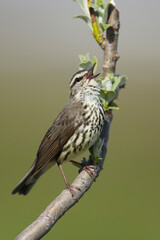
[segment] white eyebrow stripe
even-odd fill
[[[81,70],[81,71],[75,74],[72,78],[70,83],[70,87],[73,87],[75,83],[75,79],[78,78],[83,78],[83,76],[89,71],[85,70]]]

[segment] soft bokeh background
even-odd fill
[[[40,179],[29,195],[25,197],[11,194],[12,189],[25,174],[34,160],[37,149],[44,134],[56,116],[66,103],[68,99],[68,84],[73,73],[77,71],[78,61],[78,54],[85,54],[89,52],[91,56],[96,55],[99,60],[99,71],[101,71],[101,65],[103,58],[103,53],[92,37],[87,26],[80,20],[73,20],[72,16],[81,13],[79,6],[71,0],[67,1],[49,0],[29,0],[25,1],[19,0],[0,0],[0,109],[1,113],[0,122],[1,171],[0,175],[1,193],[0,201],[1,239],[13,239],[43,211],[46,207],[64,188],[64,184],[58,169],[54,167]],[[128,240],[160,240],[160,156],[159,152],[160,136],[159,117],[160,119],[159,95],[160,87],[159,70],[160,50],[159,15],[160,1],[135,1],[117,1],[117,5],[120,11],[121,23],[119,42],[119,53],[121,57],[117,65],[117,72],[128,75],[129,79],[126,88],[122,90],[117,102],[120,107],[120,111],[114,111],[114,118],[111,127],[107,158],[104,165],[104,169],[90,190],[85,195],[56,225],[43,239],[91,239]],[[77,174],[77,169],[69,164],[63,166],[70,183]]]

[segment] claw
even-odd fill
[[[93,172],[92,170],[91,172],[91,169],[95,169],[96,167],[97,166],[90,165],[88,166],[84,166],[83,169],[84,170],[88,173],[91,178],[94,178],[95,176]]]
[[[72,186],[67,183],[66,186],[66,187],[69,191],[74,199],[74,196],[75,198],[76,193]]]

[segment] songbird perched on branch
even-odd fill
[[[29,192],[40,176],[45,172],[53,165],[57,163],[62,174],[67,188],[71,191],[70,186],[67,181],[61,166],[64,162],[72,160],[75,157],[91,147],[97,139],[101,133],[104,122],[105,114],[104,108],[99,98],[99,92],[100,90],[98,84],[95,79],[98,75],[94,75],[93,72],[95,65],[94,63],[89,70],[82,70],[76,73],[72,78],[70,82],[70,98],[68,103],[60,113],[55,120],[45,135],[39,147],[36,158],[33,164],[28,172],[21,181],[15,188],[12,192],[12,194],[18,193],[25,195]]]

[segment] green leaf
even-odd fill
[[[104,79],[104,77],[99,77],[101,78],[97,78],[97,82],[102,83],[102,82]]]
[[[108,104],[115,99],[116,99],[117,95],[115,91],[108,91],[106,95],[107,99],[107,102]]]
[[[120,82],[119,86],[121,87],[125,85],[126,81],[128,80],[127,76],[123,75],[121,76],[120,77]]]
[[[78,18],[84,20],[90,27],[91,24],[91,20],[88,16],[82,15],[76,15],[78,16],[73,16],[73,18]]]
[[[94,68],[94,72],[92,73],[95,73],[97,69],[98,63],[98,59],[96,57],[95,55],[92,60],[92,66],[95,62],[96,64]]]
[[[112,91],[102,90],[101,88],[100,92],[100,96],[102,99],[103,100],[107,102],[107,105],[112,101],[115,99],[116,99],[117,95],[118,94],[114,91]]]
[[[93,160],[94,164],[98,164],[102,159],[101,156],[102,148],[104,141],[104,139],[98,138],[96,142],[94,143],[89,150],[93,158]]]
[[[73,18],[78,18],[84,20],[90,28],[92,32],[92,29],[93,31],[91,19],[87,16],[83,15],[76,15],[78,16],[73,16]]]
[[[88,24],[90,28],[92,33],[93,33],[94,30],[93,29],[91,18],[89,10],[89,6],[90,7],[94,9],[97,20],[97,22],[99,29],[100,34],[101,34],[110,26],[105,23],[107,23],[108,15],[108,9],[110,4],[114,5],[115,7],[115,4],[113,0],[109,0],[108,5],[107,3],[106,5],[104,0],[96,0],[89,4],[87,0],[73,0],[77,3],[78,3],[81,8],[85,14],[86,15],[82,15],[74,16],[74,18],[79,18],[83,20]]]
[[[100,97],[103,98],[101,99],[106,101],[107,99],[107,95],[106,97],[107,91],[106,90],[102,90],[101,88],[100,93]]]
[[[81,62],[82,63],[86,62],[91,61],[89,55],[89,53],[85,54],[87,55],[81,55],[80,53],[79,57]]]
[[[85,56],[83,55],[79,55],[80,61],[79,68],[80,70],[85,69],[89,69],[95,62],[96,64],[96,66],[94,68],[94,73],[95,73],[97,68],[98,62],[97,58],[94,56],[92,60],[90,59],[89,54],[88,52]]]
[[[107,77],[103,78],[99,78],[98,81],[100,84],[101,88],[100,93],[100,97],[105,109],[105,110],[112,109],[119,109],[118,105],[115,103],[112,102],[116,99],[117,99],[119,93],[120,87],[122,87],[124,86],[127,79],[127,77],[123,75],[121,77],[120,75],[108,74]]]
[[[127,77],[123,75],[121,76],[115,76],[113,80],[112,90],[115,91],[115,90],[119,90],[120,87],[124,86],[127,79]]]
[[[112,90],[112,78],[113,74],[109,74],[104,78],[103,79],[101,83],[101,88],[108,91],[111,90]]]
[[[108,109],[114,109],[119,110],[119,107],[116,103],[112,102],[112,104],[108,106]]]
[[[88,62],[82,63],[79,64],[80,70],[85,69],[89,69],[92,65],[92,64],[89,60]]]
[[[91,30],[91,32],[93,28],[92,27],[92,23],[90,18],[84,15],[76,15],[78,16],[73,16],[73,18],[79,18],[83,20],[83,22],[84,20],[86,24],[87,23]]]
[[[73,0],[77,3],[78,3],[82,10],[84,11],[85,15],[89,17],[90,19],[90,15],[88,7],[88,1],[86,0]]]
[[[119,88],[120,80],[121,82],[120,77],[115,77],[114,80],[112,87],[113,92],[114,91]]]
[[[83,15],[74,16],[74,18],[79,18],[85,21],[89,26],[91,30],[92,31],[93,31],[91,19],[88,7],[88,1],[86,0],[73,0],[77,3],[78,3],[81,8],[85,14],[85,16]]]
[[[108,24],[100,23],[99,26],[101,34],[102,33],[111,25]]]
[[[103,8],[105,7],[105,1],[103,0],[95,0],[95,5],[98,7],[99,6]]]
[[[109,5],[108,3],[105,7],[103,15],[103,23],[106,24],[108,19],[108,15]]]

